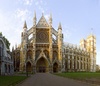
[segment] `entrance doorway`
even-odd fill
[[[27,62],[26,67],[26,71],[28,72],[32,72],[32,66],[30,62]]]
[[[53,71],[54,73],[58,72],[58,64],[55,62],[53,65]]]
[[[48,72],[48,62],[45,58],[41,57],[37,62],[36,67],[36,71],[42,73]]]

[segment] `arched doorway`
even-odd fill
[[[48,65],[49,67],[48,62],[45,58],[42,57],[37,61],[36,66],[36,71],[39,72],[43,73],[48,72]]]
[[[58,64],[55,62],[53,65],[53,71],[54,73],[58,72]]]
[[[32,66],[30,62],[27,62],[26,65],[26,72],[32,72]]]

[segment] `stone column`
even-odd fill
[[[48,71],[49,73],[53,73],[53,63],[50,63],[49,67],[47,68],[49,68]]]
[[[75,69],[77,72],[77,56],[75,56]]]
[[[84,59],[82,55],[81,59],[82,57],[82,72],[84,69],[84,60],[83,62]]]
[[[74,57],[72,53],[72,71],[74,71]]]
[[[66,59],[64,54],[62,60],[63,60],[62,67],[62,72],[64,72],[66,71],[65,68],[66,70],[65,65],[67,65],[65,61]]]
[[[81,62],[80,55],[79,58],[79,72],[80,70]]]
[[[84,60],[84,71],[86,71],[86,62]]]
[[[34,62],[33,67],[33,73],[34,73],[38,72],[36,70],[36,64]]]
[[[68,54],[68,72],[70,69],[70,56]]]

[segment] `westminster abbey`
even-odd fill
[[[48,23],[46,20],[43,14],[42,15],[39,21],[37,23],[36,13],[34,13],[33,22],[33,24],[31,28],[29,30],[26,23],[26,20],[24,24],[23,29],[23,30],[21,34],[21,44],[17,46],[12,48],[12,57],[14,57],[14,65],[15,71],[26,72],[34,72],[32,73],[41,72],[48,72],[52,73],[57,72],[73,72],[84,71],[95,72],[96,70],[96,37],[92,34],[91,34],[85,39],[80,40],[80,46],[68,43],[64,43],[63,40],[63,36],[64,36],[62,32],[63,29],[60,22],[57,30],[54,29],[52,25],[52,15],[50,15]]]

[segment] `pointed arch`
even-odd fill
[[[79,70],[79,61],[77,61],[77,70]]]
[[[26,71],[28,72],[32,72],[32,64],[28,61],[26,64]]]
[[[57,43],[57,36],[54,34],[52,34],[52,37],[53,41],[51,42],[56,43]]]
[[[36,71],[39,72],[48,72],[49,70],[49,65],[48,60],[43,57],[42,57],[38,59],[36,63]]]
[[[36,51],[35,59],[36,61],[39,56],[41,52],[41,50],[36,50]]]
[[[37,27],[48,27],[49,26],[43,14],[42,16],[37,24]]]
[[[49,54],[48,50],[44,50],[45,57],[46,56],[49,60]]]
[[[58,55],[57,51],[53,51],[53,60],[57,59],[58,61]]]
[[[56,61],[53,65],[53,71],[54,73],[58,72],[59,69],[58,68],[59,66],[57,62]]]
[[[33,51],[29,50],[27,52],[27,59],[32,59],[32,52]]]
[[[68,56],[66,56],[67,58],[65,60],[65,71],[68,71]]]

